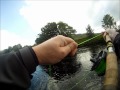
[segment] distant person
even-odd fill
[[[67,37],[61,36],[63,35],[59,35],[57,36],[52,38],[36,46],[32,47],[26,47],[22,49],[17,52],[13,52],[6,54],[1,55],[0,58],[0,89],[9,90],[25,90],[29,88],[31,84],[30,83],[31,77],[32,79],[31,74],[36,70],[36,66],[39,64],[41,65],[54,64],[59,62],[65,57],[69,54],[73,57],[77,50],[77,43],[72,39]]]

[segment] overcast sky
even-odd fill
[[[85,33],[87,25],[90,24],[94,30],[94,32],[99,32],[103,31],[101,24],[102,19],[105,14],[109,14],[114,17],[114,18],[118,25],[119,23],[120,25],[120,0],[57,0],[59,1],[53,0],[8,0],[0,0],[0,15],[1,13],[0,22],[1,25],[0,30],[1,35],[0,42],[0,50],[2,50],[6,48],[8,48],[8,46],[12,46],[20,43],[22,46],[27,45],[33,45],[37,36],[37,34],[41,32],[40,29],[45,26],[48,22],[57,22],[62,21],[73,27],[73,28],[77,30],[77,33]]]

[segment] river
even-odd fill
[[[74,74],[70,75],[68,75],[59,80],[57,80],[52,77],[51,77],[46,73],[45,72],[41,67],[37,67],[36,71],[35,72],[34,74],[33,72],[33,79],[31,81],[31,86],[29,90],[101,90],[102,86],[103,86],[103,82],[104,76],[98,76],[95,71],[91,71],[91,68],[93,64],[90,60],[92,57],[96,57],[94,56],[99,53],[101,50],[105,50],[106,47],[104,46],[96,46],[96,45],[92,47],[83,47],[78,49],[76,59],[77,61],[75,62],[81,63],[81,65]],[[119,74],[120,72],[120,62],[119,64]],[[120,81],[119,84],[120,85]],[[120,88],[120,86],[118,87]],[[120,90],[119,88],[118,90]],[[120,80],[120,77],[119,78]]]
[[[52,78],[49,79],[49,85],[48,83],[49,90],[101,90],[103,82],[103,76],[99,77],[96,73],[97,72],[91,71],[92,64],[93,65],[91,61],[90,60],[91,58],[95,56],[95,54],[96,54],[102,50],[106,48],[103,46],[93,46],[95,47],[91,47],[87,48],[88,47],[79,48],[77,54],[77,61],[81,63],[81,66],[79,70],[78,68],[78,71],[74,74],[73,75],[64,77],[63,79],[58,81],[59,80],[55,80]],[[69,78],[66,78],[67,77]]]

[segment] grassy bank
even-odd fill
[[[105,42],[102,36],[102,35],[99,36],[81,45],[78,46],[80,47],[89,46],[93,45],[91,46],[96,45],[105,45]],[[96,34],[95,34],[91,37],[89,37],[85,34],[78,34],[74,36],[74,39],[78,44],[83,42],[89,39],[98,35],[100,34],[98,33]]]

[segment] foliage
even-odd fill
[[[118,25],[118,28],[117,26],[116,31],[120,33],[120,25]]]
[[[102,23],[102,27],[105,29],[109,28],[113,28],[118,32],[120,33],[120,25],[117,26],[116,24],[116,20],[115,22],[113,16],[109,15],[111,14],[106,14],[103,18]]]
[[[8,48],[3,50],[4,51],[0,51],[0,54],[3,54],[8,53],[12,51],[17,51],[22,48],[21,44],[17,44],[17,45],[12,46],[14,47],[9,46]]]
[[[90,40],[90,41],[79,46],[77,47],[84,47],[93,46],[94,44],[99,45],[105,45],[106,43],[101,34],[100,36],[95,38],[92,40]],[[85,38],[80,38],[76,40],[75,40],[78,44],[83,42],[84,41],[88,40],[89,39],[91,38],[87,36],[83,37]],[[93,37],[99,34],[101,33],[95,33],[93,36]]]
[[[72,39],[72,34],[73,36],[76,32],[75,28],[74,30],[73,28],[74,27],[72,27],[67,24],[62,22],[58,22],[57,25],[59,32],[60,35],[65,35],[63,36],[71,37]]]
[[[89,36],[90,37],[94,35],[93,29],[92,29],[90,25],[88,25],[86,29],[88,37]]]
[[[109,28],[115,28],[116,26],[116,22],[115,22],[113,17],[111,16],[109,15],[111,14],[106,14],[103,18],[102,22],[102,26],[104,29]]]
[[[76,31],[77,30],[73,29],[74,28],[65,23],[61,22],[55,23],[56,22],[52,22],[50,23],[49,23],[42,28],[41,30],[41,34],[38,34],[38,39],[37,37],[35,41],[36,43],[37,44],[42,43],[44,41],[50,39],[50,38],[55,36],[58,35],[63,35],[69,37],[73,38],[72,37],[72,35],[76,33]]]
[[[47,25],[42,28],[41,27],[41,32],[43,33],[39,34],[38,35],[38,39],[37,37],[35,41],[36,43],[37,44],[42,43],[44,41],[48,39],[57,35],[58,35],[58,33],[57,24],[54,22],[50,23],[47,24]]]

